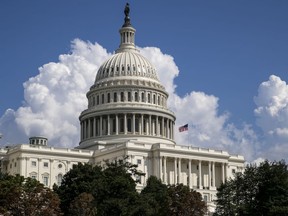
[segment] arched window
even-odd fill
[[[131,102],[131,92],[128,92],[128,101]]]
[[[117,92],[114,92],[114,102],[117,102]]]
[[[58,174],[57,179],[57,185],[60,186],[62,182],[63,178],[63,175],[62,174]]]
[[[110,93],[107,93],[107,103],[110,103]]]
[[[121,102],[124,102],[124,92],[121,92]]]
[[[136,91],[134,95],[134,99],[137,103],[138,101],[138,93]]]
[[[156,95],[154,93],[153,98],[153,104],[156,104]]]
[[[145,102],[145,95],[143,91],[141,94],[141,101],[144,102]]]
[[[102,96],[101,104],[104,104],[106,102],[104,101],[105,97],[103,93]]]
[[[150,93],[148,93],[148,103],[151,103]]]

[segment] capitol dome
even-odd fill
[[[144,57],[138,52],[134,51],[135,52],[129,51],[122,51],[115,54],[105,62],[102,65],[99,69],[96,76],[95,84],[111,79],[127,78],[130,79],[141,79],[150,80],[155,82],[159,82],[157,75],[156,70],[152,64]]]
[[[175,144],[174,139],[174,132],[175,116],[167,107],[168,94],[163,86],[159,81],[155,67],[136,49],[135,42],[135,34],[136,30],[131,26],[129,14],[125,13],[124,23],[120,31],[120,45],[113,55],[101,65],[96,75],[95,82],[90,88],[87,94],[88,104],[88,108],[82,112],[79,118],[81,126],[81,138],[79,148],[101,148],[108,144],[119,143],[120,141],[135,140],[144,141],[152,144],[157,143],[162,143]]]

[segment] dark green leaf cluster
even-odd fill
[[[89,164],[79,164],[75,166],[64,176],[62,184],[58,188],[54,188],[61,200],[61,208],[65,215],[84,215],[82,214],[75,214],[75,210],[77,213],[77,201],[85,200],[84,203],[90,208],[92,213],[87,215],[101,215],[105,216],[122,215],[135,215],[139,207],[139,194],[136,190],[136,180],[134,180],[133,176],[140,176],[145,175],[137,171],[137,165],[130,164],[126,159],[117,161],[111,163],[107,162],[104,168],[100,166],[93,166]]]
[[[34,216],[39,215],[44,216],[57,215],[61,215],[60,210],[60,201],[57,195],[52,191],[48,188],[44,187],[44,185],[39,183],[36,179],[26,178],[18,175],[14,176],[0,173],[0,214],[5,216],[12,215],[25,215]]]
[[[273,216],[288,215],[288,170],[285,161],[273,162],[265,161],[258,166],[252,165],[247,166],[244,173],[237,173],[234,178],[227,181],[218,188],[217,199],[217,206],[215,215],[251,215],[260,216],[264,215]]]
[[[105,167],[95,166],[88,164],[79,164],[72,169],[65,175],[61,186],[55,189],[61,200],[61,208],[65,215],[81,215],[114,216],[162,216],[173,215],[177,216],[186,215],[195,215],[204,216],[207,210],[206,204],[199,193],[190,189],[186,186],[181,185],[173,186],[167,186],[154,176],[151,176],[147,181],[146,187],[139,193],[136,189],[136,185],[137,181],[132,177],[144,175],[137,171],[137,165],[131,164],[125,159],[110,163],[106,163]]]

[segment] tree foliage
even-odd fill
[[[223,184],[221,186],[218,190],[217,197],[217,206],[215,215],[253,215],[257,216],[264,215],[288,215],[288,173],[287,166],[284,161],[272,162],[265,161],[258,166],[252,165],[247,166],[244,173],[237,173],[234,179],[231,179]]]
[[[202,197],[200,193],[195,191],[196,190],[191,189],[187,186],[182,185],[184,184],[181,184],[177,185],[172,185],[168,187],[168,195],[169,199],[168,203],[168,215],[173,216],[187,216],[185,215],[203,216],[205,215],[207,211],[207,207],[205,201],[202,200]]]
[[[157,215],[161,216],[169,214],[168,213],[168,187],[164,184],[158,178],[154,176],[150,176],[147,181],[146,187],[141,191],[141,198],[146,206],[145,211],[147,216],[148,215]]]
[[[206,203],[202,199],[201,194],[195,191],[190,189],[189,187],[182,184],[176,185],[171,185],[167,186],[154,176],[148,178],[146,186],[141,193],[142,198],[147,202],[149,211],[148,210],[146,215],[154,215],[184,216],[189,215],[202,216],[206,214],[207,208]]]
[[[91,205],[96,212],[96,215],[134,215],[139,209],[139,194],[136,190],[136,185],[137,181],[132,176],[143,175],[143,174],[137,171],[137,165],[130,164],[126,159],[117,161],[111,163],[107,162],[104,168],[100,166],[94,166],[90,164],[79,164],[73,167],[64,177],[61,185],[57,188],[54,189],[58,194],[61,200],[61,208],[64,213],[68,214],[70,210],[70,206],[73,205],[75,210],[77,199],[85,199],[78,196],[84,193],[90,194],[92,200],[86,204]]]
[[[118,216],[141,216],[192,215],[201,216],[205,214],[207,207],[200,194],[195,191],[189,189],[189,187],[181,185],[173,186],[167,186],[154,176],[150,176],[147,181],[146,187],[140,193],[136,191],[137,176],[144,175],[137,170],[137,166],[128,162],[124,159],[110,163],[107,162],[104,167],[87,164],[79,164],[75,166],[64,176],[62,184],[54,190],[58,193],[61,200],[61,208],[65,215],[83,215]]]
[[[89,216],[96,216],[97,214],[97,210],[95,206],[93,205],[93,201],[95,200],[92,194],[91,194],[84,192],[79,195],[71,202],[69,211],[69,215],[78,216],[84,216],[82,215]]]
[[[39,183],[37,180],[29,178],[25,178],[22,176],[13,176],[4,174],[0,174],[0,214],[9,215],[27,215],[31,216],[42,215],[61,215],[59,205],[60,201],[57,195],[52,191],[48,188],[44,187],[44,185]]]

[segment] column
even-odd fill
[[[83,123],[83,139],[84,139],[88,138],[86,136],[86,120],[84,120]]]
[[[144,156],[143,159],[143,169],[144,173],[145,173],[147,174],[143,176],[144,180],[143,184],[146,185],[146,181],[148,177],[149,173],[148,175],[147,165],[148,167],[148,158]]]
[[[142,113],[141,115],[141,127],[139,129],[140,134],[142,135],[144,130],[145,125],[144,124],[144,117]]]
[[[92,137],[91,136],[91,122],[89,118],[88,120],[88,138]]]
[[[163,180],[166,185],[167,183],[167,158],[165,157],[163,157],[164,167],[163,166],[164,172],[163,170],[164,174],[163,172],[164,176],[164,179]]]
[[[202,186],[202,163],[199,159],[198,168],[198,172],[199,186],[198,184],[199,189],[200,189],[204,188]]]
[[[167,138],[171,137],[169,135],[169,119],[166,119],[166,138]]]
[[[208,186],[210,190],[211,184],[211,163],[209,160],[208,165]]]
[[[177,158],[174,158],[174,183],[176,186],[177,182]]]
[[[95,138],[96,136],[97,131],[96,128],[96,117],[94,117],[93,122],[93,126],[94,124],[93,128],[94,132],[93,133]]]
[[[158,116],[156,116],[156,121],[155,125],[156,123],[155,128],[156,136],[159,136],[159,125],[157,124],[159,124],[158,120]]]
[[[162,181],[163,181],[162,170],[162,158],[160,155],[159,160],[159,177],[161,180]]]
[[[191,161],[192,163],[191,159],[189,159],[188,164],[188,177],[189,181],[188,184],[189,188],[192,188],[193,184],[192,186],[192,177],[191,179],[192,176],[191,171],[192,173],[191,169],[192,171],[191,166]]]
[[[132,133],[135,134],[135,114],[132,114]]]
[[[162,117],[161,131],[161,136],[164,137],[164,117]]]
[[[83,139],[83,123],[82,121],[80,125],[81,127],[80,133],[81,139],[82,141]]]
[[[118,118],[118,114],[116,114],[115,117],[115,122],[116,126],[115,124],[116,131],[116,135],[118,135],[119,131],[119,127]]]
[[[124,134],[127,134],[127,114],[124,114]]]
[[[171,119],[169,123],[170,125],[170,131],[169,135],[170,137],[168,138],[172,139],[172,122]]]
[[[110,135],[110,115],[107,115],[107,135]]]
[[[52,170],[54,160],[52,159],[50,159],[49,161],[50,163],[49,164],[50,168],[49,166],[50,170],[50,174],[49,177],[50,189],[51,187],[54,183],[55,183],[52,178],[52,176],[55,178],[54,176],[53,169]]]
[[[172,130],[171,128],[172,131],[171,138],[174,139],[174,122],[172,122]]]
[[[181,158],[179,158],[178,161],[178,181],[180,185],[182,182],[181,168]]]
[[[226,182],[225,181],[225,174],[224,167],[224,163],[221,164],[222,170],[222,183]]]
[[[225,179],[228,179],[228,164],[226,162],[225,164],[226,175]]]
[[[149,115],[149,133],[147,134],[152,135],[152,122],[151,115]]]
[[[215,162],[212,162],[212,186],[214,189],[216,184],[215,171]]]
[[[102,120],[103,122],[103,118],[104,117],[100,116],[100,126],[99,124],[100,128],[99,126],[100,130],[100,136],[102,136],[102,130],[103,132],[102,124],[103,126]]]

